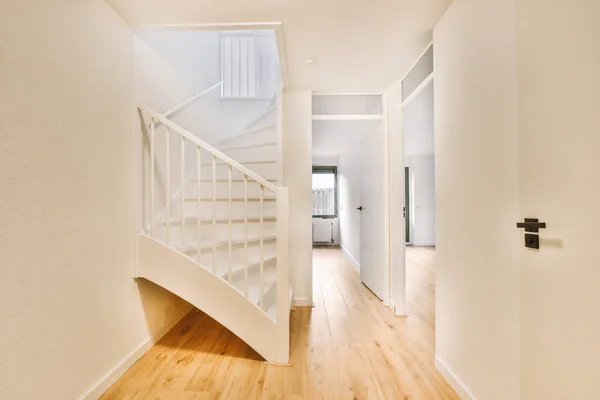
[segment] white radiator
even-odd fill
[[[319,220],[313,220],[313,243],[324,243],[331,244],[334,242],[333,233],[333,227],[334,223],[332,219],[323,219]]]

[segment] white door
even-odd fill
[[[544,1],[517,1],[517,66],[519,89],[520,204],[522,217],[533,217],[547,223],[547,228],[540,230],[540,248],[538,252],[521,246],[522,399],[600,399],[600,111],[600,26],[597,20],[600,15],[600,3],[595,0],[579,0],[571,2],[554,2],[550,8]]]
[[[362,282],[376,295],[381,299],[387,298],[386,283],[384,209],[385,202],[384,137],[382,124],[378,124],[373,130],[364,135],[361,148],[362,158],[361,183],[361,203],[362,211],[356,211],[361,213],[360,277]]]
[[[449,376],[453,373],[476,398],[537,400],[600,399],[600,73],[600,23],[600,1],[584,0],[549,2],[543,0],[491,1],[469,1],[454,2],[435,28],[435,73],[437,238],[436,263],[436,365]],[[515,223],[527,217],[541,219],[548,227],[540,230],[540,250],[524,248],[523,232]]]

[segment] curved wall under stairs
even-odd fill
[[[139,235],[139,266],[137,277],[146,279],[174,293],[210,316],[243,340],[260,354],[267,362],[277,360],[277,336],[276,323],[255,304],[249,301],[235,288],[219,277],[198,264],[189,258],[144,235]]]

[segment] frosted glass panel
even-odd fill
[[[402,96],[403,100],[407,98],[433,71],[433,47],[432,45],[408,74],[402,82]]]
[[[312,109],[313,115],[381,115],[382,111],[382,95],[313,95],[312,100]]]

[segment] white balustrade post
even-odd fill
[[[276,301],[277,307],[276,316],[277,330],[277,362],[281,364],[285,364],[289,363],[289,320],[291,307],[289,289],[289,188],[285,187],[277,187],[277,296]]]
[[[180,154],[181,161],[180,165],[181,179],[181,216],[181,250],[182,254],[186,254],[186,243],[185,238],[186,234],[185,225],[185,167],[185,138],[181,135],[181,156]]]
[[[216,172],[217,164],[215,155],[213,155],[212,160],[212,213],[212,267],[213,273],[216,273],[216,236],[217,232],[216,227],[216,182]]]
[[[260,190],[260,244],[260,304],[259,302],[260,308],[264,310],[264,186],[261,185]]]
[[[228,280],[229,284],[232,284],[232,169],[231,165],[228,165]]]
[[[166,135],[166,245],[170,247],[170,200],[171,196],[170,189],[170,130],[167,126]]]
[[[154,238],[155,212],[155,146],[154,142],[155,138],[155,123],[154,118],[151,118],[151,122],[150,129],[151,127],[150,140],[150,204],[150,237]]]
[[[201,233],[201,194],[202,176],[201,171],[202,167],[201,162],[201,147],[197,146],[197,208],[197,262],[200,263],[202,238]]]
[[[248,297],[248,176],[244,174],[244,293],[245,297]]]

